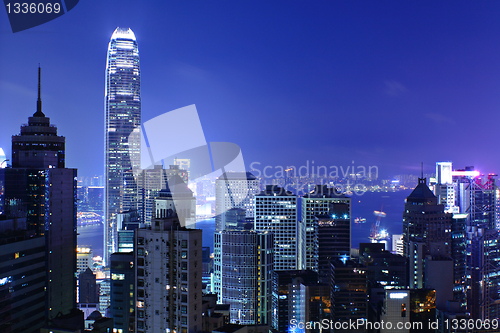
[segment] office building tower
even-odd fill
[[[12,168],[39,168],[43,169],[56,168],[65,168],[65,138],[57,135],[57,127],[50,125],[50,118],[46,117],[42,111],[41,90],[41,70],[39,67],[39,78],[38,91],[37,110],[29,120],[27,125],[21,125],[21,134],[12,136]]]
[[[305,266],[304,260],[305,252],[304,240],[305,236],[305,224],[297,220],[297,196],[286,190],[275,185],[267,185],[265,190],[255,195],[255,230],[261,232],[272,232],[274,236],[274,270],[298,270]]]
[[[319,253],[318,232],[318,217],[330,216],[330,221],[335,224],[345,224],[348,228],[349,234],[347,238],[349,242],[349,252],[350,250],[350,238],[351,199],[340,193],[334,188],[329,187],[325,185],[316,185],[315,189],[310,193],[306,194],[301,200],[302,210],[301,209],[302,221],[305,225],[306,230],[305,235],[306,258],[305,263],[307,269],[318,271],[318,257]]]
[[[334,268],[333,273],[332,314],[333,320],[337,322],[356,321],[359,319],[366,319],[368,315],[367,279],[366,270],[362,265],[351,260],[345,260],[341,261],[337,260],[333,263]],[[359,331],[364,333],[364,330]]]
[[[249,172],[224,172],[216,181],[216,207],[215,232],[225,230],[225,219],[227,215],[223,214],[233,208],[240,208],[245,211],[246,217],[253,218],[255,206],[254,196],[260,192],[258,179],[254,175]]]
[[[500,299],[498,287],[500,282],[497,274],[500,269],[498,261],[497,233],[499,222],[499,215],[498,206],[500,201],[496,175],[494,174],[483,175],[470,166],[460,170],[452,170],[447,177],[437,177],[436,182],[438,187],[440,183],[449,184],[451,179],[454,194],[447,197],[454,197],[454,202],[457,212],[453,215],[452,232],[452,255],[454,263],[454,298],[459,304],[462,311],[466,311],[474,319],[498,318]],[[451,169],[451,163],[447,163]]]
[[[111,266],[110,270],[111,274],[111,289],[110,312],[110,317],[114,319],[114,328],[117,333],[121,333],[134,332],[135,328],[135,278],[134,253],[115,253],[111,255]]]
[[[488,320],[500,318],[500,234],[498,230],[485,228],[469,227],[467,231],[467,261],[466,265],[467,287],[467,311],[473,319]]]
[[[460,213],[464,213],[468,214],[468,226],[475,226],[480,228],[499,229],[499,197],[497,181],[495,174],[489,174],[486,176],[480,176],[478,171],[473,171],[473,167],[466,167],[465,170],[457,170],[455,178],[457,185],[457,201],[460,208]]]
[[[436,178],[430,180],[430,186],[438,199],[438,203],[444,205],[445,213],[459,213],[459,208],[456,204],[456,193],[455,189],[456,185],[453,181],[453,177],[452,162],[436,162]]]
[[[80,274],[78,278],[79,282],[78,287],[79,285],[79,303],[98,303],[98,292],[96,280],[96,276],[89,267],[85,271]]]
[[[453,214],[452,221],[452,231],[451,229],[452,236],[451,247],[453,263],[453,299],[457,301],[461,312],[466,310],[467,278],[467,226],[466,228],[467,220],[467,214]]]
[[[15,230],[15,228],[0,230],[0,251],[2,258],[0,262],[0,332],[18,332],[29,333],[39,330],[45,323],[46,287],[45,237],[33,237],[34,232],[29,232],[25,230]],[[0,226],[4,226],[11,222],[15,223],[19,221],[0,219]]]
[[[257,178],[249,172],[224,172],[215,182],[216,211],[215,222],[214,247],[214,277],[213,282],[214,292],[219,295],[219,302],[222,302],[221,286],[222,280],[222,245],[220,242],[222,237],[219,233],[224,230],[238,228],[239,223],[244,222],[247,218],[251,220],[254,218],[255,210],[255,194],[259,192],[259,182]]]
[[[332,262],[337,260],[344,261],[350,259],[351,243],[350,212],[350,198],[344,197],[333,199],[328,204],[328,210],[324,211],[316,216],[316,221],[318,232],[317,240],[318,246],[318,254],[317,258],[318,266],[319,278],[322,283],[330,283],[332,271]]]
[[[344,198],[338,198],[328,204],[329,209],[315,216],[318,232],[318,273],[319,282],[331,287],[331,294],[334,290],[334,269],[335,262],[346,262],[350,257],[350,231],[350,198],[342,197]]]
[[[409,280],[410,288],[425,288],[425,260],[447,260],[451,258],[452,214],[444,213],[444,205],[438,203],[438,199],[427,186],[425,178],[419,178],[419,182],[417,186],[407,198],[403,218],[403,244],[404,256],[409,258]]]
[[[385,288],[406,288],[408,284],[407,277],[408,273],[407,264],[407,258],[392,253],[388,251],[384,250],[384,244],[380,243],[360,243],[359,247],[359,262],[365,267],[368,284],[368,291],[370,292],[372,287],[381,286]]]
[[[271,324],[272,292],[273,253],[274,247],[272,234],[268,232],[257,232],[252,229],[253,223],[243,223],[239,226],[215,233],[216,244],[220,244],[214,252],[218,254],[220,265],[220,274],[216,274],[220,279],[217,291],[220,304],[230,304],[230,317],[231,323],[246,325]]]
[[[135,264],[137,268],[136,283],[136,333],[155,332],[194,332],[202,330],[202,231],[197,229],[189,229],[182,227],[176,214],[171,208],[164,211],[159,208],[156,212],[157,218],[153,219],[151,226],[145,229],[138,229],[136,233],[136,255]]]
[[[125,211],[136,210],[139,202],[137,184],[133,171],[140,169],[140,147],[141,109],[139,56],[138,45],[134,34],[131,29],[116,28],[109,43],[107,55],[105,96],[105,215],[104,250],[103,258],[105,265],[109,264],[109,256],[118,250],[117,231],[117,214]]]
[[[22,125],[20,134],[12,136],[12,154],[13,166],[8,168],[0,169],[0,181],[3,185],[2,198],[3,205],[2,209],[4,218],[25,219],[25,225],[22,229],[30,231],[33,237],[44,237],[45,255],[45,273],[43,277],[45,284],[45,311],[44,316],[46,320],[51,320],[58,315],[67,315],[76,308],[76,169],[65,169],[65,138],[57,135],[57,127],[50,124],[50,119],[42,112],[41,89],[41,71],[39,67],[39,77],[37,109],[33,116],[28,118],[28,124]]]

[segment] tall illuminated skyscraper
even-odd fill
[[[137,185],[134,175],[134,170],[140,169],[140,137],[141,115],[140,76],[139,56],[138,45],[134,34],[131,29],[117,28],[112,35],[108,48],[106,72],[105,105],[105,206],[104,261],[108,265],[110,256],[113,252],[117,252],[117,227],[116,218],[118,213],[125,211],[137,210],[138,206],[138,194]]]

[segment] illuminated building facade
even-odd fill
[[[267,185],[265,190],[255,196],[255,230],[262,232],[272,232],[274,235],[274,270],[296,270],[304,267],[305,246],[304,245],[305,229],[304,224],[297,220],[297,196],[280,187],[273,185]]]
[[[294,271],[280,271],[274,273],[275,285],[275,291],[277,298],[275,302],[275,315],[273,327],[279,332],[321,332],[319,328],[304,331],[303,327],[299,327],[298,323],[320,322],[323,320],[330,320],[331,304],[330,289],[328,285],[318,283],[318,273],[310,270]]]
[[[461,307],[474,319],[487,319],[498,318],[500,314],[500,246],[498,242],[499,214],[499,200],[500,195],[495,174],[483,175],[471,166],[453,171],[451,162],[438,162],[435,193],[445,186],[453,189],[454,193],[448,195],[448,199],[454,199],[454,207],[459,212],[454,214],[452,228],[452,254],[454,262],[454,299],[458,301]]]
[[[110,255],[118,250],[117,223],[116,219],[118,214],[124,211],[138,210],[138,191],[134,171],[140,169],[140,141],[141,113],[140,80],[140,73],[138,45],[134,34],[131,29],[116,28],[112,36],[108,47],[106,73],[105,104],[105,216],[104,253],[103,257],[104,263],[108,265]]]
[[[247,230],[225,230],[215,235],[220,237],[221,251],[221,280],[220,303],[230,305],[230,317],[231,323],[238,323],[243,325],[266,324],[271,324],[272,291],[273,251],[273,239],[271,233],[263,233]]]
[[[437,331],[429,327],[429,323],[436,321],[436,291],[431,289],[422,289],[414,290],[400,289],[394,290],[386,290],[386,295],[384,303],[384,310],[381,319],[386,324],[380,331],[381,333],[398,332],[404,333],[431,332]]]
[[[77,250],[77,276],[81,273],[87,270],[87,268],[93,269],[93,253],[91,248],[89,247],[78,247]]]

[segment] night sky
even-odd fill
[[[377,165],[382,176],[403,173],[419,173],[422,161],[426,172],[432,173],[436,161],[453,161],[456,168],[474,164],[482,173],[500,173],[500,155],[498,151],[500,111],[500,1],[318,1],[81,1],[74,9],[56,20],[22,32],[12,33],[5,9],[0,10],[0,145],[10,159],[11,138],[36,110],[38,63],[42,68],[42,91],[43,111],[58,128],[58,133],[66,137],[66,167],[78,168],[80,176],[102,175],[104,171],[104,98],[106,53],[110,37],[117,26],[132,28],[137,38],[141,60],[142,122],[168,111],[196,103],[207,142],[226,141],[240,145],[247,166],[254,162],[272,166],[305,165],[308,160],[324,166]]]

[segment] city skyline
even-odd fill
[[[448,325],[450,319],[467,318],[467,327],[490,325],[500,317],[500,191],[497,180],[500,158],[490,146],[499,139],[497,101],[500,73],[498,34],[500,3],[357,3],[258,3],[140,4],[128,0],[120,3],[82,3],[64,17],[13,35],[0,18],[0,48],[7,51],[0,60],[0,107],[5,115],[0,122],[0,164],[7,158],[10,165],[0,169],[0,243],[6,253],[0,283],[0,313],[5,313],[0,326],[30,332],[29,322],[52,329],[83,331],[83,327],[132,332],[236,332],[234,325],[255,325],[254,332],[294,332],[294,323],[349,323],[421,323]],[[38,93],[33,83],[32,62],[38,63]],[[37,293],[36,313],[28,309],[32,294]],[[322,169],[331,178],[310,177]],[[331,331],[315,327],[311,332]]]
[[[490,124],[498,121],[496,94],[500,67],[495,56],[499,52],[495,37],[500,27],[495,18],[500,9],[498,3],[469,4],[435,3],[404,4],[400,3],[372,4],[349,3],[266,5],[225,4],[220,6],[204,4],[193,6],[170,4],[157,8],[152,5],[135,6],[130,2],[119,7],[106,3],[97,9],[90,3],[83,3],[59,19],[23,32],[12,34],[6,20],[0,20],[0,45],[5,51],[0,62],[0,107],[11,115],[0,124],[0,145],[9,159],[11,129],[18,126],[31,111],[36,92],[34,68],[40,63],[45,70],[44,106],[66,138],[67,150],[79,153],[68,155],[67,166],[79,168],[81,176],[103,175],[102,97],[105,49],[109,36],[117,26],[130,27],[137,35],[143,58],[141,65],[143,110],[143,121],[190,104],[196,104],[208,141],[228,141],[237,143],[244,151],[247,168],[253,162],[274,166],[304,166],[308,160],[326,166],[377,165],[381,175],[418,172],[423,161],[426,174],[434,171],[434,161],[451,161],[458,167],[473,165],[483,173],[498,173],[499,156],[485,156],[498,135]],[[240,130],[241,119],[254,120],[255,125],[247,131]],[[312,144],[313,133],[331,133],[327,137]],[[464,133],[475,130],[474,139]]]

